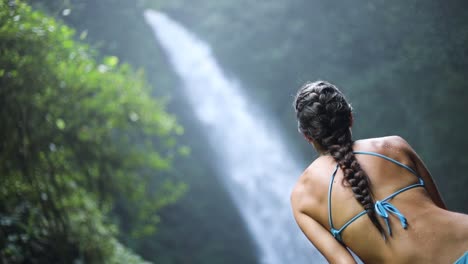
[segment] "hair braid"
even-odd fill
[[[353,192],[355,198],[364,208],[371,221],[381,234],[385,235],[384,229],[378,220],[374,207],[374,202],[370,186],[370,182],[368,177],[364,170],[361,167],[354,154],[352,149],[353,141],[350,141],[342,145],[333,145],[328,148],[330,154],[336,161],[343,172],[344,176],[343,181],[346,181],[350,186]]]
[[[368,216],[374,225],[385,238],[385,233],[383,228],[377,218],[374,206],[374,201],[370,187],[370,181],[366,172],[362,169],[353,152],[353,142],[350,129],[352,107],[347,103],[343,94],[333,85],[327,82],[321,81],[305,84],[299,91],[295,100],[295,108],[298,121],[298,130],[306,136],[314,140],[330,154],[338,164],[344,175],[343,181],[347,182],[354,194],[355,199],[363,206],[366,211]]]

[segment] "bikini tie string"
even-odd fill
[[[331,232],[334,237],[340,241],[341,241],[342,237],[341,239],[341,235],[340,231],[333,228],[331,228]]]
[[[389,235],[392,236],[392,233],[389,222],[389,213],[391,213],[398,217],[403,228],[406,229],[408,225],[407,220],[404,216],[397,208],[387,201],[376,201],[375,204],[375,210],[377,214],[383,218],[386,224],[388,232]]]

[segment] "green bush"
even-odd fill
[[[181,149],[176,138],[184,131],[174,117],[166,112],[164,101],[151,98],[143,74],[132,70],[127,64],[120,65],[117,57],[105,57],[101,63],[95,61],[96,54],[87,46],[73,41],[74,31],[19,1],[1,1],[0,6],[0,171],[2,182],[0,190],[0,259],[5,263],[19,263],[27,260],[32,263],[70,263],[74,261],[89,263],[139,263],[144,262],[117,241],[118,230],[124,223],[135,237],[155,233],[160,209],[178,199],[186,188],[184,184],[171,179],[171,162]]]

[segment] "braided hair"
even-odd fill
[[[295,98],[294,104],[298,123],[298,130],[308,138],[313,140],[321,146],[327,154],[330,154],[338,164],[344,174],[344,181],[350,186],[354,194],[355,199],[363,206],[366,211],[368,216],[374,225],[385,238],[385,233],[380,223],[377,218],[374,207],[374,201],[370,187],[370,180],[366,173],[361,167],[354,154],[352,147],[354,142],[352,139],[350,127],[352,123],[352,108],[347,102],[344,96],[334,85],[324,81],[315,81],[317,82],[307,83],[300,88]]]

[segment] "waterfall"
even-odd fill
[[[206,136],[216,153],[216,160],[225,184],[258,247],[261,258],[259,262],[264,264],[307,263],[326,263],[324,259],[299,230],[293,218],[289,203],[289,196],[295,181],[301,173],[299,166],[295,163],[281,138],[279,130],[272,119],[267,116],[243,95],[240,85],[235,81],[227,79],[212,54],[209,46],[183,27],[164,14],[148,9],[144,14],[147,22],[152,28],[157,39],[167,55],[174,70],[183,81],[184,91],[196,116],[204,126]]]

